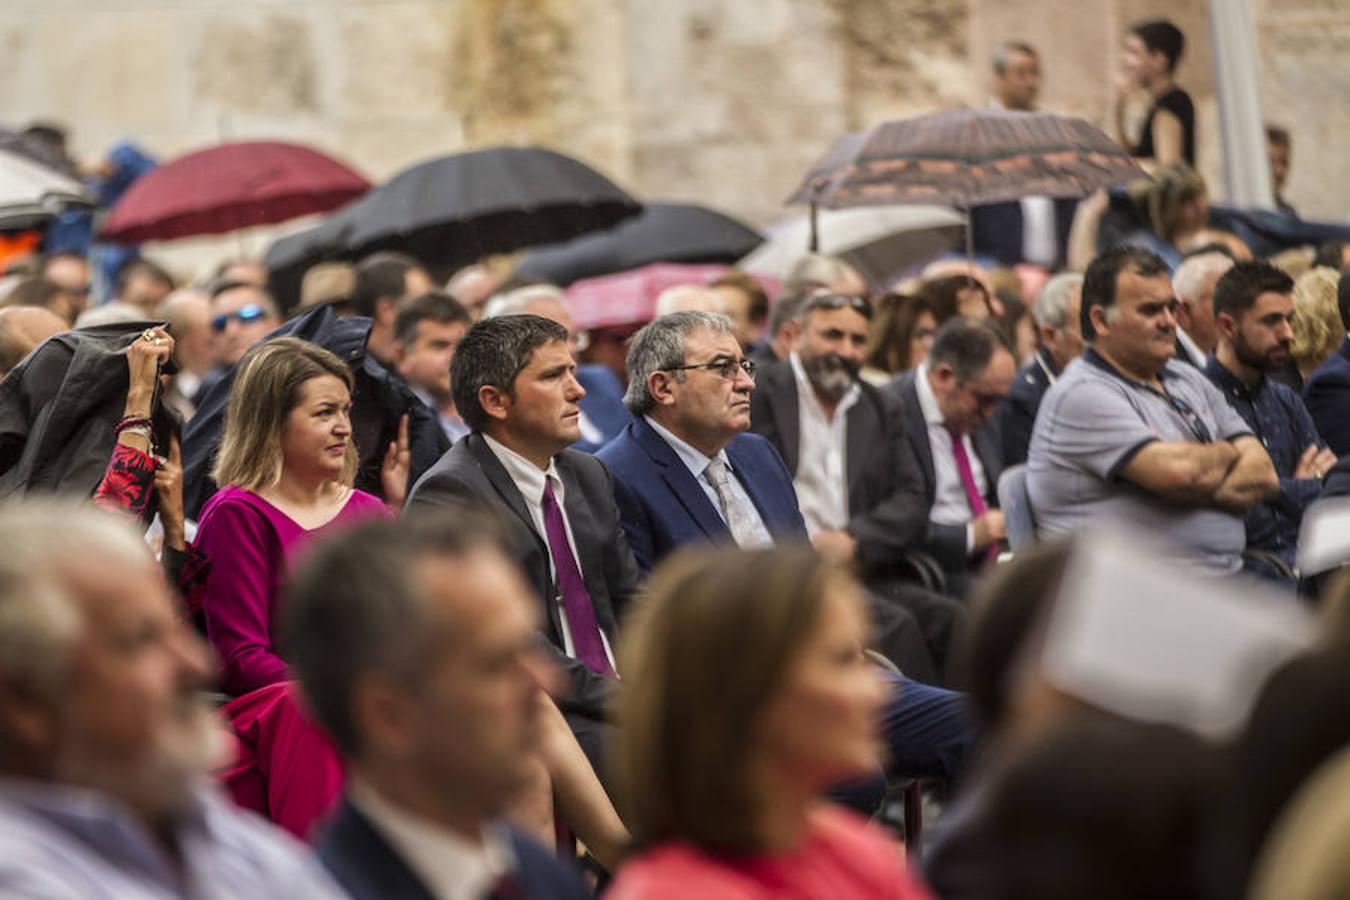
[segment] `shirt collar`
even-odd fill
[[[926,423],[930,426],[945,426],[945,420],[928,378],[929,370],[926,361],[917,368],[915,375],[915,381],[920,407]]]
[[[554,459],[550,459],[548,470],[541,470],[533,463],[483,432],[482,437],[505,469],[525,498],[532,503],[540,503],[543,497],[547,478],[551,478],[561,484]]]
[[[644,416],[645,422],[663,439],[669,444],[676,454],[696,478],[702,475],[713,458],[720,459],[729,470],[731,467],[724,448],[720,450],[712,459],[680,438],[649,416]]]
[[[1250,386],[1220,363],[1215,355],[1211,355],[1207,360],[1204,369],[1205,373],[1225,392],[1231,391],[1237,393],[1241,396],[1254,396],[1261,391],[1266,382],[1265,376],[1254,386]]]
[[[403,860],[428,887],[432,895],[443,900],[476,900],[487,895],[496,881],[512,869],[514,861],[509,844],[497,828],[484,827],[479,845],[431,821],[408,812],[389,802],[359,777],[354,775],[348,788],[350,800],[374,824]]]
[[[1207,355],[1185,331],[1182,327],[1177,326],[1176,331],[1177,340],[1194,363],[1202,367]]]
[[[1051,384],[1055,382],[1061,373],[1052,356],[1047,348],[1043,347],[1037,351],[1036,358],[1036,363],[1046,375]]]
[[[790,352],[789,359],[797,384],[799,395],[813,403],[824,412],[819,400],[796,350]],[[861,393],[861,387],[855,382],[843,396],[835,409],[835,417],[842,416],[856,403]]]
[[[1114,365],[1089,345],[1084,351],[1082,358],[1085,362],[1114,377],[1131,385],[1156,393],[1158,392],[1146,383],[1117,369]],[[1169,377],[1175,377],[1174,373],[1169,370],[1171,360],[1157,372],[1160,382]]]

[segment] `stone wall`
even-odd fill
[[[1022,38],[1042,49],[1046,79],[1043,107],[1107,124],[1122,26],[1143,16],[1168,14],[1186,30],[1190,44],[1179,78],[1197,100],[1202,169],[1221,194],[1221,162],[1204,0],[672,0],[8,0],[0,32],[0,116],[11,125],[42,117],[70,125],[75,152],[89,160],[127,136],[165,157],[224,138],[269,137],[307,141],[345,159],[377,181],[426,156],[495,143],[537,142],[557,147],[595,165],[641,197],[700,200],[764,225],[790,212],[780,205],[802,173],[835,137],[847,131],[957,103],[987,103],[991,49],[1003,38]],[[1289,198],[1308,215],[1342,219],[1350,208],[1349,104],[1350,5],[1343,0],[1256,0],[1263,102],[1269,116],[1293,130],[1296,152]],[[243,246],[261,246],[268,231]]]

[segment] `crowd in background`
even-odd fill
[[[872,284],[844,257],[805,253],[780,284],[737,270],[667,289],[634,321],[578,330],[566,287],[515,275],[506,257],[447,272],[398,250],[311,266],[294,298],[281,295],[258,260],[233,258],[186,280],[132,249],[98,246],[76,221],[6,261],[0,288],[0,876],[0,894],[39,897],[644,897],[1311,898],[1345,894],[1350,794],[1346,541],[1332,539],[1331,562],[1309,569],[1310,523],[1350,491],[1350,248],[1340,242],[1257,255],[1237,233],[1215,227],[1195,161],[1194,105],[1173,77],[1185,39],[1160,20],[1129,31],[1116,125],[1151,179],[1075,201],[1035,196],[973,210],[972,256],[944,256]],[[1034,111],[1041,82],[1037,50],[1010,42],[993,59],[995,105]],[[116,191],[145,158],[120,147],[99,174]],[[1288,132],[1267,131],[1277,196],[1291,164]],[[64,154],[59,129],[31,131]]]

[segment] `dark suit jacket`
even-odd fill
[[[355,900],[433,900],[433,895],[365,815],[344,799],[333,820],[320,836],[315,848],[320,860],[343,889]],[[531,898],[557,898],[561,900],[584,900],[590,896],[576,875],[544,849],[512,829],[506,829],[515,863],[512,876],[522,895]]]
[[[931,509],[936,497],[936,477],[932,451],[915,381],[918,369],[902,374],[884,390],[902,401],[905,420],[905,432],[920,466],[926,509]],[[950,571],[962,571],[966,561],[966,534],[964,525],[940,525],[928,521],[924,549],[935,557],[943,567]],[[997,480],[1002,471],[1000,446],[995,419],[991,420],[972,434],[972,442],[985,472],[987,484],[986,503],[991,508],[998,507]]]
[[[1006,468],[1026,462],[1034,423],[1041,401],[1051,382],[1047,369],[1057,376],[1058,370],[1048,352],[1043,349],[1038,351],[1037,358],[1019,371],[1007,395],[999,406],[997,420],[1001,443],[1001,463]]]
[[[593,453],[610,441],[632,419],[622,401],[625,388],[614,373],[605,366],[597,364],[579,365],[575,376],[586,392],[578,405],[589,420],[604,435],[598,443],[581,438],[572,447],[585,452]]]
[[[480,434],[475,431],[455,444],[414,486],[407,500],[408,511],[461,497],[486,503],[500,511],[511,552],[541,602],[545,631],[571,683],[571,695],[559,704],[563,712],[579,712],[602,719],[613,684],[580,661],[562,654],[564,644],[547,542],[536,530],[520,491]],[[564,487],[564,505],[586,586],[593,602],[597,621],[611,645],[615,646],[617,617],[635,589],[640,574],[627,543],[613,497],[613,480],[603,464],[591,456],[568,448],[554,459]]]
[[[931,502],[925,504],[918,465],[906,437],[900,403],[868,383],[860,382],[861,396],[847,414],[846,470],[848,481],[849,532],[855,539],[863,572],[871,576],[900,567],[903,555],[920,547]],[[769,440],[781,456],[789,472],[795,474],[799,460],[800,429],[797,384],[789,359],[760,367],[751,401],[751,428]]]
[[[1019,200],[974,207],[970,210],[973,248],[976,254],[993,257],[1006,266],[1013,266],[1023,261],[1023,245],[1024,225],[1022,208]],[[1069,233],[1077,203],[1075,198],[1054,199],[1056,254],[1057,265],[1065,259]]]
[[[674,450],[643,418],[632,421],[619,435],[597,454],[614,476],[616,498],[628,540],[640,569],[645,573],[676,548],[692,542],[730,540],[730,531],[700,484]],[[775,542],[809,539],[798,507],[791,477],[773,446],[758,434],[742,434],[724,448],[733,471],[751,499]]]
[[[1348,337],[1336,352],[1314,371],[1303,388],[1303,399],[1321,436],[1336,455],[1340,457],[1350,454],[1350,337]]]

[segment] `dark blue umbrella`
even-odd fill
[[[690,204],[648,203],[641,213],[606,231],[589,234],[562,244],[540,247],[526,252],[517,269],[518,275],[545,280],[564,286],[583,279],[636,269],[656,262],[730,264],[751,252],[763,242],[763,237],[747,225],[709,208]]]

